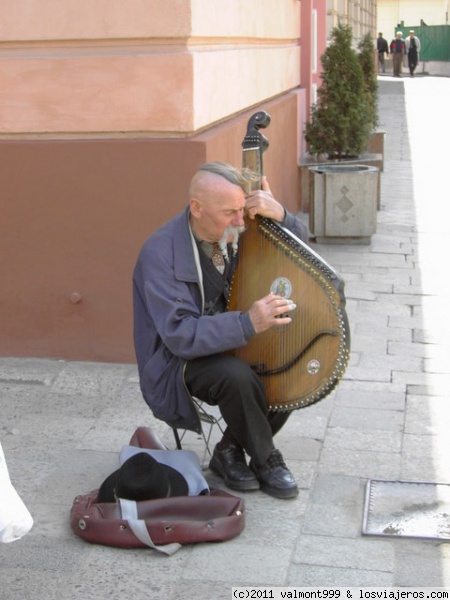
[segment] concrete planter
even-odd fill
[[[309,226],[311,231],[319,243],[344,243],[369,244],[372,234],[376,232],[377,202],[379,171],[377,167],[358,164],[325,164],[309,167],[310,179],[310,217]]]
[[[351,159],[343,159],[339,161],[332,159],[323,158],[321,161],[319,157],[305,153],[301,158],[299,163],[300,171],[301,193],[301,209],[305,212],[310,212],[310,183],[311,177],[310,168],[325,165],[364,165],[378,168],[377,204],[379,210],[381,206],[381,172],[383,169],[383,154],[379,153],[373,153],[365,152],[358,157]],[[384,141],[384,137],[376,137],[378,148]]]
[[[377,166],[382,172],[384,169],[384,155],[385,145],[386,131],[378,128],[370,136],[367,148],[367,153],[370,155],[381,157],[379,163],[370,166]]]

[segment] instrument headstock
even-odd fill
[[[251,170],[257,175],[258,179],[252,189],[260,189],[260,181],[263,174],[263,165],[262,156],[269,146],[269,140],[259,131],[269,126],[270,122],[270,115],[264,111],[258,111],[249,119],[246,134],[242,142],[243,154],[243,167]]]

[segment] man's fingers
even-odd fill
[[[283,315],[296,309],[296,305],[291,299],[280,297],[282,296],[271,294],[265,298],[265,299],[272,314],[272,316],[278,319]]]
[[[265,297],[265,300],[270,304],[272,304],[278,306],[288,306],[293,305],[295,309],[295,305],[294,301],[289,298],[285,298],[276,294],[270,293],[269,295]]]
[[[281,326],[290,324],[292,322],[292,318],[288,316],[282,315],[284,316],[281,316],[274,318],[274,327],[279,327]]]
[[[288,313],[296,309],[296,304],[291,300],[275,294],[271,293],[254,303],[249,312],[251,321],[256,333],[264,331],[273,326],[288,325],[292,320]]]
[[[283,316],[284,316],[288,313],[296,309],[296,304],[291,301],[286,302],[288,303],[280,304],[276,307],[274,316],[278,319]]]

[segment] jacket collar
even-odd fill
[[[184,212],[180,214],[176,224],[174,239],[174,265],[175,275],[178,280],[202,283],[202,279],[200,263],[197,246],[194,239],[189,222],[189,205]]]

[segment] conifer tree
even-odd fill
[[[331,31],[332,42],[321,57],[322,71],[322,83],[318,90],[318,100],[311,110],[311,121],[306,124],[305,137],[310,153],[314,155],[327,154],[330,159],[340,159],[359,155],[367,145],[372,127],[370,109],[364,83],[364,77],[357,53],[352,47],[352,30],[350,26],[340,24]]]
[[[358,56],[364,77],[365,89],[368,99],[370,110],[370,123],[374,129],[378,124],[378,87],[374,55],[375,57],[375,46],[370,32],[367,32],[358,43],[359,56]]]

